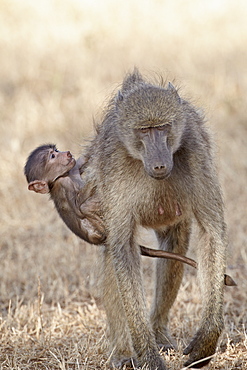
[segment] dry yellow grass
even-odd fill
[[[218,144],[219,171],[225,197],[227,222],[229,227],[229,247],[228,272],[238,283],[238,287],[226,288],[225,303],[225,331],[220,340],[217,354],[208,369],[246,369],[247,357],[247,271],[246,234],[247,133],[246,110],[247,75],[247,6],[244,0],[215,0],[160,1],[66,0],[60,1],[0,0],[0,148],[1,152],[0,179],[0,369],[109,369],[105,331],[105,316],[103,310],[96,305],[92,293],[97,248],[83,243],[64,226],[46,197],[28,192],[22,169],[27,155],[35,146],[45,142],[56,142],[62,150],[70,149],[75,155],[79,155],[84,140],[92,131],[92,119],[100,110],[106,98],[121,80],[124,74],[136,65],[145,75],[159,73],[181,86],[181,95],[193,98],[196,104],[204,108]],[[179,351],[166,355],[168,369],[182,369],[184,360],[182,350],[193,334],[198,323],[200,312],[200,298],[194,271],[188,267],[179,295],[171,314],[171,330],[178,340]],[[143,258],[148,301],[152,293],[152,262]]]

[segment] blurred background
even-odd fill
[[[62,223],[48,198],[28,191],[23,169],[28,153],[41,143],[55,142],[60,150],[70,150],[77,158],[83,149],[83,143],[94,133],[93,122],[98,120],[105,103],[112,92],[121,82],[126,72],[131,72],[136,65],[144,75],[153,77],[158,74],[180,88],[180,95],[203,109],[209,125],[214,133],[217,146],[217,162],[226,205],[226,219],[229,230],[229,248],[228,271],[239,284],[225,295],[229,318],[235,317],[232,334],[246,356],[246,341],[243,329],[247,323],[246,265],[247,261],[246,243],[247,165],[247,112],[246,108],[247,74],[247,4],[245,0],[173,0],[131,0],[120,1],[106,0],[44,0],[40,1],[22,0],[0,0],[0,262],[0,311],[3,333],[2,346],[15,341],[12,328],[23,335],[23,326],[28,336],[39,333],[45,328],[33,316],[40,318],[40,307],[42,302],[43,315],[58,304],[64,309],[74,302],[92,302],[90,287],[93,279],[92,266],[96,258],[96,247],[86,245],[73,235]],[[189,288],[193,295],[197,295],[195,283]],[[35,304],[37,299],[39,304],[32,309],[33,317],[28,305]],[[19,359],[16,364],[24,364],[26,360]],[[30,316],[36,324],[30,324]],[[46,330],[52,330],[47,322]],[[149,267],[145,268],[149,278]],[[181,292],[181,300],[186,295]]]

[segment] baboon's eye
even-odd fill
[[[140,129],[142,133],[148,133],[149,132],[149,128],[145,127],[144,127]]]
[[[157,126],[156,128],[161,131],[165,129],[166,127],[166,125],[161,125],[163,126]]]
[[[158,130],[163,131],[168,129],[172,126],[172,122],[169,122],[161,126],[156,127]]]

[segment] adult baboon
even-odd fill
[[[184,354],[190,354],[186,366],[211,355],[215,352],[217,341],[223,327],[223,294],[226,248],[226,229],[224,221],[222,197],[213,159],[211,139],[201,116],[191,104],[181,98],[175,88],[170,83],[167,87],[150,84],[136,70],[124,79],[121,89],[108,105],[103,121],[97,128],[97,134],[88,149],[89,164],[88,172],[92,177],[92,170],[100,199],[107,235],[103,256],[104,262],[104,278],[103,289],[105,306],[110,329],[110,339],[112,347],[112,363],[119,368],[130,358],[135,358],[140,366],[146,365],[149,370],[166,369],[157,347],[169,348],[173,345],[167,329],[169,311],[176,297],[183,275],[183,265],[177,261],[169,260],[157,260],[156,292],[150,318],[148,318],[143,290],[140,262],[140,250],[135,240],[135,234],[138,225],[154,229],[160,243],[160,249],[176,252],[182,255],[186,253],[189,243],[192,218],[196,219],[200,229],[200,243],[198,253],[203,309],[200,326],[192,341],[185,350]],[[194,367],[201,367],[209,363],[207,358]]]

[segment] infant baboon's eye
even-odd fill
[[[53,152],[51,155],[51,158],[55,158],[55,154]]]

